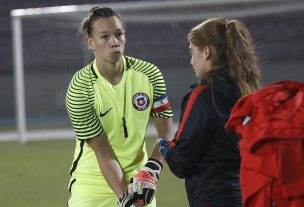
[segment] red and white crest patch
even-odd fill
[[[133,97],[132,102],[135,109],[139,111],[142,111],[148,108],[150,103],[150,99],[149,99],[148,95],[144,94],[146,93],[140,92],[138,93],[136,93]]]

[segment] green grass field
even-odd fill
[[[67,186],[69,179],[68,173],[72,160],[74,149],[74,140],[50,140],[46,141],[40,141],[30,142],[24,145],[16,142],[0,142],[0,206],[7,207],[65,207],[68,196]],[[177,178],[171,174],[165,163],[161,176],[157,193],[157,201],[158,207],[187,207],[188,205],[184,187],[184,181]],[[150,149],[154,139],[147,139],[147,148]]]

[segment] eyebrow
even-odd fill
[[[123,32],[125,30],[121,28],[117,28],[119,29],[115,30],[115,32]],[[110,33],[110,31],[102,31],[99,33]]]

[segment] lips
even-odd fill
[[[113,55],[120,55],[122,53],[119,51],[114,51],[109,54]]]
[[[120,47],[115,47],[115,51],[113,52],[120,52]]]
[[[116,50],[110,53],[113,54],[120,54],[122,52],[119,50],[120,49]]]

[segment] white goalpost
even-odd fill
[[[272,0],[267,1],[253,0],[218,0],[192,1],[157,1],[109,3],[94,5],[88,4],[11,10],[13,45],[13,61],[16,119],[16,132],[0,133],[0,140],[18,140],[25,144],[28,140],[47,139],[61,139],[74,137],[74,133],[70,125],[65,109],[64,96],[69,82],[73,73],[87,64],[92,60],[92,56],[81,42],[82,38],[77,35],[77,29],[81,20],[93,6],[109,6],[119,11],[126,22],[127,32],[127,39],[126,54],[148,60],[159,66],[163,73],[167,83],[167,87],[174,111],[178,115],[180,100],[187,90],[186,86],[191,84],[195,79],[189,64],[186,36],[190,28],[204,19],[212,17],[242,18],[254,22],[255,17],[267,16],[300,11],[304,11],[304,2]],[[147,135],[156,135],[155,130],[149,125]]]

